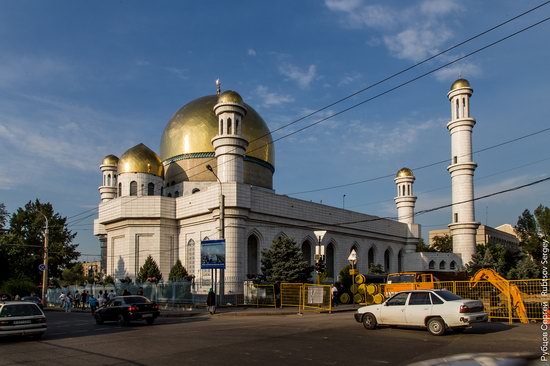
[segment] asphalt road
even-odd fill
[[[457,353],[518,351],[540,353],[541,339],[540,324],[518,325],[510,326],[499,323],[490,323],[478,325],[462,334],[451,334],[441,337],[431,336],[427,331],[414,329],[386,328],[368,331],[353,319],[353,313],[262,316],[207,315],[179,318],[159,318],[152,327],[138,322],[126,327],[119,327],[115,323],[96,325],[90,314],[74,313],[48,312],[48,331],[41,341],[0,339],[0,365],[138,365],[263,365],[405,365],[413,362]]]

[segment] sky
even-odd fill
[[[276,141],[274,187],[279,194],[385,217],[396,217],[394,175],[402,166],[413,169],[415,176],[416,211],[450,204],[451,185],[446,163],[420,168],[450,158],[450,138],[446,127],[451,109],[446,95],[452,82],[460,76],[468,79],[474,89],[470,111],[477,121],[473,135],[474,150],[480,150],[550,127],[550,73],[548,68],[550,20],[500,43],[304,130],[298,130],[397,86],[550,16],[550,4],[449,52],[291,126],[276,130],[308,113],[328,105],[492,27],[544,1],[476,1],[472,0],[374,1],[359,0],[259,1],[99,1],[89,2],[61,1],[0,0],[0,199],[11,213],[31,200],[51,201],[56,211],[69,219],[84,261],[99,255],[99,243],[93,235],[93,215],[80,221],[71,218],[86,211],[89,216],[98,205],[101,176],[99,165],[106,154],[120,155],[129,148],[142,142],[159,154],[161,133],[176,110],[198,97],[215,93],[215,79],[220,78],[223,89],[237,90],[265,119]],[[482,196],[550,176],[549,130],[523,139],[475,154],[475,196]],[[476,201],[476,220],[491,226],[515,222],[524,209],[534,210],[540,203],[550,207],[549,181],[528,188]],[[415,217],[422,226],[424,239],[430,229],[445,228],[451,217],[449,208]]]

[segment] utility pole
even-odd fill
[[[225,202],[224,204],[225,199],[222,188],[223,187],[222,183],[217,175],[214,171],[211,165],[208,164],[206,167],[216,178],[219,184],[219,222],[220,220],[219,229],[219,239],[225,240],[225,227],[224,220]],[[223,269],[220,269],[220,289],[219,293],[220,299],[220,303],[224,302],[223,301],[223,297],[225,289],[224,288],[225,277]]]
[[[48,245],[49,225],[48,218],[42,212],[38,212],[45,218],[46,224],[44,234],[44,251],[43,258],[44,268],[42,278],[42,303],[44,307],[47,307],[47,299],[46,299],[48,284]]]

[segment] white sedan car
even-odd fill
[[[432,335],[442,335],[450,328],[457,332],[464,330],[473,323],[488,321],[488,314],[483,311],[483,304],[477,300],[466,300],[446,290],[413,290],[411,291],[404,291],[396,294],[381,304],[370,305],[359,308],[354,316],[358,322],[362,322],[366,329],[373,329],[380,325],[397,325],[427,328]]]

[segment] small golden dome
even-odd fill
[[[155,175],[163,178],[164,168],[158,155],[144,144],[141,143],[127,150],[121,157],[118,163],[118,173],[146,173]]]
[[[218,104],[223,103],[232,103],[244,105],[244,102],[241,96],[236,92],[231,90],[227,90],[222,93],[218,98],[217,102]]]
[[[469,88],[471,87],[469,82],[465,79],[462,78],[458,79],[452,84],[450,90],[452,91],[461,88]]]
[[[105,156],[102,162],[102,165],[112,165],[116,166],[118,164],[119,158],[116,156],[111,154],[106,156]]]
[[[408,168],[404,167],[399,170],[396,175],[396,178],[403,177],[412,177],[414,176],[412,170]]]

